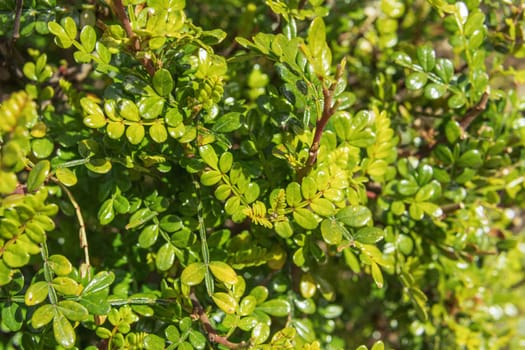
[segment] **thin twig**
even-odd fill
[[[20,26],[21,16],[23,5],[23,0],[16,0],[15,15],[13,31],[12,42],[14,43],[20,36]]]
[[[75,210],[76,215],[79,225],[79,236],[80,246],[84,253],[84,258],[85,262],[81,265],[80,272],[82,278],[87,277],[91,278],[90,273],[90,260],[88,243],[87,238],[86,228],[81,209],[78,203],[69,189],[56,178],[51,176],[51,180],[58,184],[61,188],[67,195],[69,199]]]
[[[317,120],[313,140],[309,150],[309,155],[304,168],[300,170],[299,177],[300,179],[305,176],[314,165],[316,163],[322,135],[328,122],[338,108],[338,103],[333,104],[333,99],[338,80],[342,77],[346,61],[343,60],[341,64],[338,64],[334,80],[329,87],[323,85],[322,94],[323,92],[323,109],[321,118]]]
[[[190,295],[190,299],[193,305],[193,314],[199,319],[203,326],[207,334],[208,338],[211,343],[215,343],[223,345],[231,349],[243,349],[247,348],[249,344],[245,342],[238,343],[234,343],[230,341],[226,338],[219,335],[212,325],[204,309],[200,303],[193,290]]]
[[[484,92],[479,102],[473,108],[469,109],[465,115],[460,122],[460,124],[461,128],[462,128],[464,132],[476,118],[485,110],[488,102],[489,96],[488,92]]]
[[[465,135],[468,128],[475,119],[486,109],[489,98],[489,92],[484,92],[479,102],[474,106],[468,110],[459,123],[463,135]],[[429,144],[426,148],[422,148],[418,153],[417,151],[417,156],[421,158],[428,156],[436,146],[445,142],[446,138],[444,133],[440,135],[438,140],[432,144]]]

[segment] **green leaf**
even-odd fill
[[[165,100],[160,97],[156,96],[151,96],[143,98],[138,101],[137,106],[140,115],[142,119],[147,120],[152,120],[158,117],[163,112]]]
[[[157,93],[161,96],[165,97],[170,94],[174,87],[174,82],[170,72],[166,69],[162,68],[155,73],[152,80],[153,86]]]
[[[88,310],[90,314],[99,315],[106,315],[110,312],[111,308],[110,304],[107,302],[108,290],[104,290],[94,293],[90,293],[89,295],[80,297],[79,302]]]
[[[409,214],[411,218],[415,220],[419,220],[423,219],[424,215],[424,212],[422,208],[418,202],[415,202],[411,204],[409,208]]]
[[[426,73],[422,72],[411,72],[407,77],[405,81],[406,87],[411,90],[418,90],[423,88],[426,83],[428,79],[428,77]]]
[[[222,173],[227,173],[231,169],[233,162],[233,157],[232,153],[228,152],[223,152],[225,153],[221,154],[219,162],[219,168]]]
[[[419,187],[417,183],[414,179],[411,179],[407,180],[401,180],[397,185],[397,190],[401,195],[406,196],[410,196],[414,194],[418,191]]]
[[[30,222],[25,225],[25,232],[30,239],[34,242],[37,243],[41,243],[45,241],[46,239],[46,235],[44,230],[41,225],[38,224],[33,221]]]
[[[380,267],[376,263],[372,261],[371,264],[371,269],[372,277],[378,288],[382,288],[384,284],[383,276]]]
[[[108,122],[107,126],[106,127],[106,132],[108,136],[112,139],[117,140],[124,134],[125,130],[125,124],[121,122]]]
[[[449,83],[452,79],[454,75],[454,67],[452,61],[448,59],[443,58],[439,58],[436,63],[435,70],[438,76],[442,79],[444,83]]]
[[[257,306],[257,310],[262,311],[272,316],[280,317],[284,317],[289,315],[291,311],[291,307],[290,303],[286,300],[280,299],[273,299],[265,302]]]
[[[55,175],[60,182],[66,186],[70,187],[75,185],[78,181],[78,180],[75,174],[71,169],[67,168],[58,168],[55,173]]]
[[[371,350],[383,350],[385,349],[385,345],[384,345],[383,341],[378,341],[372,346]]]
[[[72,17],[65,17],[63,21],[63,26],[66,32],[70,39],[75,40],[77,35],[77,27],[75,22]]]
[[[147,222],[157,215],[157,213],[153,212],[148,208],[143,208],[138,210],[131,216],[129,221],[127,225],[126,224],[126,229],[131,229],[139,226]]]
[[[180,337],[180,333],[178,329],[173,325],[169,325],[164,332],[166,339],[174,343],[180,342],[179,341]]]
[[[246,316],[252,314],[252,313],[255,309],[257,304],[257,300],[254,296],[248,295],[241,300],[239,307],[239,312],[241,316]]]
[[[50,323],[52,320],[54,316],[54,309],[53,305],[49,304],[45,304],[37,308],[33,314],[31,318],[31,324],[33,328],[37,329],[42,327]]]
[[[316,196],[317,190],[317,186],[315,181],[312,177],[308,176],[304,178],[301,184],[301,192],[304,198],[307,199],[311,199]]]
[[[426,97],[430,99],[436,99],[440,98],[446,93],[447,89],[446,85],[439,84],[433,83],[429,83],[431,84],[426,85],[424,92],[425,96]]]
[[[235,284],[238,282],[238,278],[236,272],[227,264],[223,262],[219,261],[213,261],[209,263],[209,268],[211,272],[215,277],[218,281],[229,284]]]
[[[176,250],[174,246],[170,243],[165,243],[158,251],[155,259],[155,263],[158,270],[162,271],[166,271],[170,269],[174,263]]]
[[[54,278],[51,284],[51,285],[57,292],[61,294],[70,296],[77,295],[81,287],[79,285],[75,280],[69,277],[63,276],[59,276]]]
[[[155,225],[150,225],[145,227],[141,232],[138,239],[139,246],[143,248],[148,248],[152,246],[157,240],[159,229],[158,225],[154,224]]]
[[[86,321],[89,317],[89,311],[83,306],[77,302],[72,300],[63,300],[58,303],[57,309],[68,319],[72,321]]]
[[[153,141],[157,143],[163,143],[167,140],[168,136],[167,130],[166,129],[163,124],[157,122],[152,125],[149,130],[149,134]]]
[[[464,26],[464,33],[465,37],[471,37],[474,32],[478,30],[483,30],[485,19],[485,15],[482,11],[478,10],[473,12],[469,15],[469,16]]]
[[[63,276],[67,275],[71,273],[73,269],[73,267],[71,263],[65,256],[56,254],[55,255],[51,255],[48,259],[48,263],[50,268],[52,269],[55,274],[59,276]]]
[[[48,28],[50,32],[56,36],[56,42],[59,47],[65,48],[69,48],[73,43],[73,42],[66,32],[62,26],[55,22],[49,22],[48,24]]]
[[[113,272],[101,271],[94,276],[92,280],[88,283],[82,291],[80,296],[88,296],[94,294],[103,290],[107,288],[112,284],[115,279],[115,276]]]
[[[144,139],[145,133],[145,129],[143,125],[141,124],[132,124],[127,127],[126,132],[126,136],[129,142],[134,145],[138,145]]]
[[[372,218],[372,214],[370,210],[366,207],[362,206],[349,206],[342,209],[336,214],[336,218],[345,225],[353,227],[361,227],[366,225],[371,222]]]
[[[223,176],[220,171],[216,170],[209,170],[211,171],[206,171],[202,173],[201,178],[201,183],[206,186],[212,186],[216,184],[222,180],[222,176]]]
[[[171,127],[176,127],[180,125],[183,121],[183,116],[177,108],[170,108],[165,115],[165,119],[164,119],[167,125]]]
[[[84,26],[80,34],[80,41],[85,50],[89,53],[90,53],[95,49],[96,39],[97,39],[95,30],[90,26]]]
[[[463,107],[467,101],[465,97],[462,93],[459,93],[455,94],[449,98],[447,103],[450,108],[457,109]]]
[[[33,153],[37,158],[41,159],[48,158],[52,153],[54,149],[54,145],[52,141],[48,138],[42,138],[38,139],[32,140],[31,144],[31,148]]]
[[[181,275],[181,282],[187,285],[192,286],[200,284],[204,279],[206,271],[206,268],[204,264],[200,262],[196,262],[189,265],[184,269]]]
[[[338,245],[342,240],[344,233],[345,229],[334,219],[324,219],[321,224],[321,233],[324,241],[331,245]]]
[[[302,208],[298,208],[293,211],[293,217],[296,222],[302,227],[309,230],[315,229],[318,225],[318,222],[316,216],[308,209]]]
[[[50,162],[47,160],[41,160],[32,168],[29,174],[27,181],[27,189],[30,193],[36,190],[43,184],[47,177],[49,173],[50,167]]]
[[[236,300],[230,295],[226,293],[221,292],[217,292],[212,295],[212,298],[216,305],[223,311],[227,314],[234,314],[238,307],[238,304]]]
[[[119,112],[120,116],[129,121],[133,121],[137,122],[140,121],[139,112],[139,111],[135,103],[130,100],[126,99],[122,99],[119,104]]]
[[[158,336],[159,335],[151,334],[147,334],[144,339],[144,347],[146,350],[163,349],[165,348],[165,342],[163,338]]]
[[[311,64],[312,64],[317,75],[322,76],[326,76],[329,72],[329,68],[331,64],[331,53],[326,41],[326,28],[322,17],[316,17],[312,22],[309,28],[307,37],[308,47],[312,60]]]
[[[435,65],[436,57],[435,52],[432,47],[426,45],[424,46],[419,46],[417,49],[417,54],[418,60],[423,69],[427,72],[428,72],[432,71]]]
[[[360,229],[354,234],[354,238],[355,240],[365,244],[374,244],[378,242],[384,238],[384,233],[383,229],[376,227],[365,227]]]
[[[216,132],[222,133],[226,133],[234,131],[238,129],[242,126],[240,119],[242,113],[236,112],[229,112],[218,118],[214,125],[212,129]]]
[[[97,217],[101,225],[106,225],[113,221],[115,214],[113,206],[113,199],[111,198],[103,202],[97,214]]]
[[[311,209],[317,214],[321,215],[322,216],[330,216],[334,214],[335,214],[335,208],[333,202],[325,198],[317,198],[311,201],[310,205]]]
[[[270,326],[264,323],[258,323],[252,330],[251,337],[251,341],[255,344],[261,344],[265,342],[268,338],[270,335]]]
[[[291,182],[286,188],[286,200],[289,206],[295,206],[299,204],[302,200],[301,191],[301,186],[296,182]]]
[[[208,166],[215,170],[218,170],[218,157],[215,151],[211,145],[206,145],[199,147],[199,153],[201,157]]]
[[[92,158],[85,166],[91,171],[95,173],[101,174],[105,174],[109,172],[112,168],[112,165],[110,161],[106,159],[98,158]]]
[[[67,319],[61,312],[55,311],[55,315],[53,319],[53,332],[56,342],[62,346],[67,349],[71,348],[74,346],[76,339],[76,334],[71,324]]]
[[[476,149],[471,149],[461,155],[457,162],[457,165],[461,167],[465,167],[472,168],[476,169],[482,166],[483,162],[483,160],[480,152]]]
[[[293,234],[293,230],[289,222],[290,221],[279,221],[274,224],[274,228],[276,232],[280,237],[284,238],[288,238],[292,236]]]
[[[183,226],[183,224],[181,218],[175,215],[171,214],[162,217],[159,224],[161,229],[169,233],[172,233],[180,230]]]
[[[49,289],[48,283],[44,281],[39,281],[30,285],[25,294],[24,299],[26,305],[31,306],[36,305],[42,302],[46,299],[48,295]]]

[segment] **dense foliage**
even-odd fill
[[[133,0],[123,1],[0,0],[0,300],[1,306],[0,349],[206,349],[385,349],[514,349],[525,346],[525,245],[523,220],[525,204],[525,72],[524,66],[525,6],[520,1],[470,0],[459,2],[440,0],[271,0],[250,2],[239,0]]]

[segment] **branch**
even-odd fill
[[[204,309],[197,298],[193,290],[189,296],[194,308],[193,313],[196,317],[202,324],[208,336],[209,341],[212,343],[217,343],[225,346],[231,349],[243,349],[247,348],[249,344],[245,342],[238,343],[234,343],[230,341],[226,338],[219,335],[212,325]]]
[[[14,43],[20,36],[20,26],[21,16],[23,5],[23,0],[16,0],[15,15],[13,31],[12,42]]]
[[[86,231],[86,227],[80,207],[78,203],[69,189],[56,178],[51,176],[51,180],[59,185],[63,191],[67,194],[68,198],[73,206],[75,210],[76,216],[80,226],[79,231],[79,236],[80,246],[84,252],[84,257],[85,261],[81,265],[80,269],[81,277],[89,277],[90,263],[89,250]]]
[[[140,51],[141,47],[140,42],[137,37],[133,31],[129,18],[127,14],[124,6],[121,0],[113,0],[113,8],[117,16],[122,23],[126,32],[128,36],[132,42],[132,49],[136,52]],[[155,72],[155,69],[150,59],[144,57],[141,61],[143,66],[150,75],[153,76]]]
[[[334,80],[329,87],[323,86],[323,111],[320,119],[317,120],[313,141],[310,147],[308,159],[304,168],[299,171],[299,179],[305,176],[315,164],[317,160],[317,155],[319,150],[321,138],[326,125],[337,109],[338,103],[333,104],[333,99],[338,80],[342,77],[346,61],[343,60],[341,64],[338,64]]]
[[[479,102],[468,110],[459,123],[460,127],[464,135],[472,122],[486,109],[489,98],[489,92],[484,92]],[[446,142],[445,134],[443,132],[437,141],[425,148],[422,148],[418,153],[417,151],[417,156],[421,158],[428,156],[437,145]]]
[[[468,128],[473,121],[485,110],[488,102],[489,96],[488,92],[484,92],[482,96],[480,101],[475,106],[468,110],[464,117],[463,118],[460,122],[460,125],[464,132]]]

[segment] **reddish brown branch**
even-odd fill
[[[127,34],[132,43],[131,48],[136,52],[141,51],[141,46],[140,42],[133,31],[129,18],[127,14],[124,6],[121,0],[114,0],[113,4],[113,8],[117,16],[122,23]],[[150,75],[154,75],[155,69],[150,59],[144,58],[140,61],[146,70]]]
[[[344,72],[345,62],[344,60],[341,64],[338,64],[334,82],[329,87],[323,86],[323,109],[321,117],[317,121],[313,140],[309,150],[309,155],[304,168],[299,173],[299,179],[302,179],[316,163],[322,135],[328,122],[337,109],[338,105],[338,102],[334,103],[333,99],[338,80],[341,79]]]
[[[473,107],[469,109],[460,121],[459,124],[464,135],[468,128],[473,121],[486,109],[489,98],[488,92],[484,92],[479,102]],[[437,145],[444,143],[446,139],[444,134],[441,134],[438,140],[417,152],[417,157],[422,158],[428,156]]]
[[[207,333],[208,339],[211,343],[215,343],[223,345],[231,349],[244,349],[248,347],[248,344],[245,342],[238,343],[234,343],[230,341],[226,338],[218,334],[211,324],[211,323],[204,309],[200,303],[194,292],[191,292],[190,296],[193,306],[193,313],[196,319],[199,319],[206,333]]]
[[[488,102],[489,96],[488,92],[484,92],[479,102],[473,107],[467,111],[467,112],[460,122],[460,125],[464,132],[468,128],[473,121],[485,110]]]

